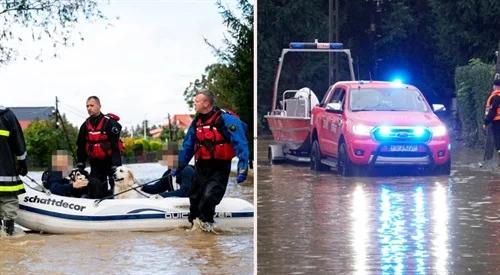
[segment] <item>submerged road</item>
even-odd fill
[[[395,169],[383,175],[346,178],[337,175],[335,171],[325,172],[310,171],[308,164],[287,163],[276,165],[268,165],[266,151],[269,140],[259,140],[258,179],[258,274],[493,274],[500,274],[500,176],[491,168],[479,168],[480,153],[463,149],[453,153],[452,176],[422,176],[406,171],[402,172]]]

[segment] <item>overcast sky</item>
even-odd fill
[[[120,116],[122,125],[129,127],[140,123],[147,118],[151,124],[158,124],[166,120],[167,114],[185,113],[190,112],[183,98],[183,92],[190,82],[200,77],[207,65],[217,62],[210,47],[204,43],[204,37],[217,46],[223,46],[223,36],[226,30],[214,0],[114,0],[108,5],[101,5],[103,13],[109,18],[113,26],[107,27],[102,23],[83,25],[81,28],[85,41],[78,41],[74,47],[59,49],[57,58],[46,57],[44,62],[19,59],[6,66],[0,67],[1,94],[0,105],[9,106],[53,106],[57,95],[60,101],[60,109],[75,126],[79,126],[88,115],[85,108],[85,99],[92,94],[100,97],[103,113],[112,112]],[[226,0],[225,3],[234,9],[236,0]]]

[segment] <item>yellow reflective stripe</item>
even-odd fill
[[[17,185],[11,186],[0,186],[0,192],[13,192],[18,191],[24,189],[24,184],[22,183]]]
[[[9,137],[10,135],[10,131],[6,130],[0,130],[0,136],[4,136]]]

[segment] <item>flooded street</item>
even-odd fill
[[[453,152],[452,176],[432,176],[402,175],[342,178],[333,171],[320,173],[311,171],[308,164],[288,163],[270,166],[267,161],[267,141],[259,140],[258,191],[258,274],[265,274],[382,274],[500,274],[500,178],[490,170],[478,167],[479,155],[469,151]]]
[[[253,230],[235,229],[224,230],[219,236],[202,232],[187,232],[182,228],[164,232],[96,232],[84,234],[53,235],[33,233],[10,238],[0,238],[0,274],[112,274],[226,274],[230,273],[245,274],[252,274],[254,249],[253,240]],[[158,164],[137,164],[128,166],[137,174],[139,182],[144,182],[160,177],[166,169]],[[230,180],[225,197],[234,197],[241,198],[253,203],[253,189],[252,178],[242,186],[235,184],[233,176]],[[39,179],[41,173],[30,173],[35,179]]]

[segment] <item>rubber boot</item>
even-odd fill
[[[14,221],[12,220],[5,220],[4,223],[4,229],[7,234],[7,235],[12,236],[14,233]]]

